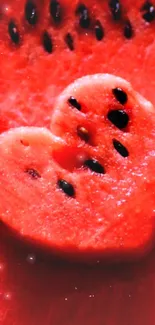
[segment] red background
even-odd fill
[[[106,266],[99,263],[94,267],[81,265],[73,265],[68,263],[55,261],[34,252],[31,247],[26,247],[17,240],[13,239],[4,228],[0,225],[0,325],[96,325],[155,325],[155,319],[154,311],[155,303],[155,251],[140,262],[124,265]],[[28,257],[35,255],[35,260],[33,264]]]

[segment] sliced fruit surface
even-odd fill
[[[55,99],[60,92],[71,82],[84,75],[98,73],[113,73],[130,81],[137,90],[154,104],[155,70],[154,62],[155,44],[154,40],[155,24],[155,7],[153,2],[138,0],[113,0],[109,1],[91,0],[80,1],[60,0],[1,0],[0,5],[0,63],[1,67],[0,80],[0,132],[12,127],[29,125],[50,127],[50,117]]]
[[[126,258],[144,254],[153,245],[154,233],[155,201],[154,197],[155,185],[155,150],[154,146],[155,134],[154,130],[155,114],[153,106],[134,91],[129,83],[120,78],[109,75],[98,75],[84,77],[76,81],[65,90],[58,100],[53,115],[53,124],[52,129],[55,134],[50,133],[47,129],[27,127],[14,129],[2,134],[0,138],[0,184],[1,188],[0,197],[1,204],[0,211],[1,220],[23,237],[50,248],[57,253],[66,254],[75,259],[89,260],[103,257]]]
[[[117,224],[117,227],[106,228],[108,240],[110,238],[122,247],[125,245],[129,247],[139,245],[142,237],[146,239],[150,230],[145,223],[147,217],[154,223],[154,174],[154,156],[155,152],[154,141],[154,109],[152,105],[133,90],[132,85],[120,78],[106,74],[99,74],[92,76],[87,76],[77,80],[64,91],[57,100],[55,108],[53,112],[51,128],[54,133],[62,138],[72,147],[76,146],[81,150],[87,152],[87,157],[83,156],[82,171],[78,176],[85,185],[85,193],[93,209],[99,212],[98,219],[104,227],[108,219]],[[65,168],[67,168],[63,160],[57,157],[57,161]],[[148,208],[147,201],[149,202],[150,211],[148,214]]]

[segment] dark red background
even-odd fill
[[[13,239],[7,231],[0,225],[0,325],[88,325],[155,325],[155,319],[154,309],[155,305],[155,251],[140,262],[126,265],[105,266],[99,263],[94,267],[90,266],[74,265],[65,262],[55,261],[48,257],[44,257],[33,250],[32,247],[26,247],[17,240]],[[32,262],[28,257],[34,257],[35,253],[36,260]]]

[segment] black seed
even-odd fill
[[[117,128],[122,129],[126,127],[129,121],[129,119],[128,115],[125,111],[121,110],[110,110],[108,114],[108,118]]]
[[[88,142],[90,138],[88,130],[84,127],[80,126],[78,126],[77,129],[77,133],[80,138],[86,142]]]
[[[81,108],[81,104],[72,96],[68,99],[68,103],[72,106],[79,110],[80,112]]]
[[[152,22],[155,18],[155,8],[152,6],[149,11],[143,14],[143,19],[147,22]]]
[[[79,14],[83,14],[83,11],[86,10],[86,6],[83,4],[81,3],[77,6],[76,11],[77,16]]]
[[[149,11],[150,7],[152,4],[151,5],[150,1],[146,1],[143,5],[142,4],[141,11]]]
[[[133,37],[134,33],[133,32],[133,28],[130,21],[128,19],[125,23],[124,30],[124,35],[127,39],[131,39]]]
[[[35,4],[31,1],[28,1],[25,6],[25,14],[26,20],[27,20],[29,24],[34,25],[37,23],[38,19],[37,9]]]
[[[114,139],[113,138],[113,143],[114,147],[119,154],[124,157],[128,157],[129,156],[129,152],[128,151],[118,140]]]
[[[52,53],[53,49],[52,39],[51,38],[48,32],[46,30],[43,34],[43,46],[46,52],[51,53]]]
[[[60,4],[58,0],[51,0],[50,5],[50,13],[55,23],[60,23],[61,21],[62,15],[61,8]]]
[[[104,174],[105,172],[104,167],[95,159],[89,159],[85,161],[84,166],[97,173]]]
[[[79,22],[80,26],[84,29],[88,29],[90,25],[90,19],[89,12],[88,8],[83,4],[81,4],[77,7],[76,14],[79,14],[80,15],[80,19]]]
[[[74,50],[74,41],[72,35],[69,33],[67,33],[65,37],[65,41],[69,49],[72,51]]]
[[[39,172],[34,169],[28,169],[24,171],[29,174],[32,178],[36,179],[41,178],[41,175],[38,173]]]
[[[84,11],[83,15],[81,15],[79,23],[82,28],[84,29],[88,29],[90,25],[90,19],[88,15],[88,12],[86,11]]]
[[[12,41],[16,44],[19,44],[20,40],[20,36],[17,25],[12,21],[11,20],[8,26],[8,32]]]
[[[141,11],[145,11],[145,12],[142,17],[143,17],[143,19],[147,22],[152,22],[155,18],[155,8],[151,2],[150,1],[146,1],[143,5],[141,9]]]
[[[128,98],[126,93],[120,88],[114,88],[112,91],[114,95],[117,100],[118,101],[123,105],[127,103]]]
[[[95,24],[95,35],[97,40],[100,41],[103,39],[104,35],[104,31],[103,27],[98,19]]]
[[[58,187],[63,190],[64,193],[71,197],[74,197],[75,195],[75,191],[73,185],[64,180],[59,180],[58,183]]]
[[[118,0],[110,0],[109,2],[109,6],[111,10],[112,15],[115,21],[116,20],[120,20],[121,18],[121,8],[120,1]]]

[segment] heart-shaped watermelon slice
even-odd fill
[[[65,90],[58,100],[52,120],[52,129],[56,136],[45,129],[28,127],[11,130],[0,136],[0,203],[0,219],[24,238],[50,248],[55,252],[86,260],[110,256],[121,258],[143,254],[149,249],[153,242],[154,232],[155,204],[155,111],[151,104],[134,91],[129,83],[117,77],[99,74],[85,77],[76,81]]]

